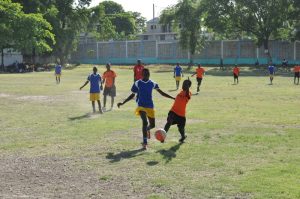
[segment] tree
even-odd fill
[[[20,2],[24,6],[24,10],[29,13],[40,13],[44,15],[44,16],[53,28],[53,33],[54,31],[56,41],[55,45],[52,45],[53,51],[53,55],[60,60],[61,64],[65,64],[69,57],[72,52],[76,50],[77,44],[79,38],[79,34],[85,31],[88,23],[88,17],[89,13],[85,6],[89,5],[91,0],[49,0],[45,1],[35,0],[14,0]]]
[[[127,12],[132,15],[135,20],[136,33],[140,33],[144,32],[146,24],[146,18],[141,15],[141,13],[137,12]]]
[[[55,43],[54,36],[51,31],[52,29],[51,25],[45,20],[41,14],[25,14],[22,10],[22,6],[17,3],[12,3],[11,0],[2,0],[0,3],[0,28],[1,26],[0,35],[0,46],[2,54],[1,62],[3,67],[3,48],[11,48],[21,51],[25,49],[35,49],[39,52],[51,51],[52,49],[48,43]]]
[[[206,25],[212,29],[217,32],[237,30],[240,31],[244,31],[251,34],[255,37],[258,46],[264,46],[265,52],[270,62],[273,61],[269,49],[269,40],[271,36],[280,35],[279,33],[282,28],[286,28],[285,26],[288,19],[289,11],[291,4],[290,0],[243,0],[204,0],[202,6],[201,4],[201,9],[205,10],[206,14],[206,20],[205,18]]]
[[[99,4],[99,5],[104,7],[105,14],[108,15],[112,15],[116,14],[123,13],[125,12],[122,6],[122,5],[119,4],[113,1],[104,1]]]
[[[201,33],[201,20],[202,14],[199,8],[198,3],[200,1],[194,0],[182,0],[174,6],[166,9],[162,13],[160,22],[166,25],[171,24],[177,26],[181,26],[179,29],[180,36],[179,38],[180,46],[184,49],[188,49],[190,53],[190,63],[193,63],[193,57],[196,51],[199,51],[203,46],[204,42],[204,38]]]

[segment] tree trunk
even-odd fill
[[[194,63],[194,54],[190,52],[190,58],[188,66],[188,70],[189,70],[193,67]]]
[[[1,48],[1,70],[4,71],[5,70],[4,67],[4,48]]]
[[[269,64],[270,63],[272,63],[272,59],[269,49],[269,42],[268,38],[263,40],[265,41],[263,42],[264,46],[265,53],[267,56]]]

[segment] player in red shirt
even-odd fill
[[[233,69],[234,83],[234,84],[238,84],[239,83],[239,79],[238,79],[240,71],[239,67],[236,65],[235,66]]]
[[[137,59],[137,65],[135,65],[133,70],[134,72],[134,82],[143,78],[143,74],[142,74],[144,67],[141,63],[141,62],[140,58],[138,61]]]
[[[299,66],[295,66],[293,70],[294,72],[294,84],[296,84],[296,78],[297,80],[297,85],[299,85],[300,70],[300,66],[298,65]]]

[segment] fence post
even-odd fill
[[[126,38],[125,45],[125,52],[126,50],[125,54],[126,60],[128,57],[128,42]]]
[[[221,44],[221,57],[223,60],[224,56],[224,41],[222,39]]]
[[[296,42],[298,41],[295,41],[294,44],[294,60],[295,62],[297,58],[296,49]]]
[[[259,48],[257,46],[256,51],[256,58],[259,59]]]
[[[97,47],[96,51],[97,55],[96,56],[98,61],[99,59],[99,49],[98,48],[99,42],[97,42]]]
[[[158,44],[157,40],[155,40],[156,48],[156,59],[158,59]]]

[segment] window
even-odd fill
[[[143,38],[143,40],[148,40],[148,35],[144,35]]]
[[[165,35],[160,35],[160,40],[165,40]]]

